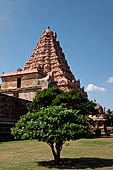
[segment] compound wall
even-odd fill
[[[9,96],[2,94],[0,94],[0,141],[3,141],[10,140],[12,137],[10,133],[11,132],[10,128],[14,126],[15,122],[17,122],[19,120],[20,116],[27,113],[28,111],[26,105],[26,103],[29,101],[24,100]]]

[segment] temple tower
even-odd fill
[[[60,45],[59,41],[56,39],[57,37],[56,33],[54,32],[48,27],[49,28],[45,30],[40,37],[40,39],[36,45],[29,59],[25,64],[24,68],[22,69],[19,68],[16,72],[4,74],[0,77],[2,78],[1,88],[0,92],[5,93],[3,94],[14,95],[15,97],[24,98],[22,99],[32,100],[35,96],[37,92],[37,90],[40,90],[56,85],[61,89],[65,91],[69,91],[70,89],[74,88],[78,91],[82,92],[87,97],[87,93],[83,90],[85,89],[80,87],[80,81],[75,79],[75,78],[70,69],[65,58],[65,56]]]
[[[76,81],[74,76],[71,71],[69,66],[68,65],[61,47],[60,48],[60,44],[58,40],[56,40],[57,36],[57,34],[51,30],[49,26],[48,29],[46,29],[40,37],[40,39],[37,44],[33,52],[30,57],[30,58],[25,64],[24,70],[29,70],[37,68],[38,70],[42,70],[45,74],[50,75],[51,75],[59,88],[65,91],[69,91],[70,89],[75,88],[79,91],[81,91],[86,95],[83,88],[81,90],[80,85],[80,80]]]

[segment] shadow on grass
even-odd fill
[[[109,159],[97,158],[86,157],[83,157],[79,158],[61,158],[60,164],[59,165],[55,165],[54,161],[53,160],[51,161],[44,161],[36,162],[38,166],[41,166],[51,168],[69,169],[84,169],[89,168],[93,169],[105,167],[112,167],[113,165],[113,159]]]

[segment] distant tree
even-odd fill
[[[89,114],[97,114],[97,112],[94,107],[95,107],[95,103],[91,101],[89,101],[87,97],[82,94],[82,93],[75,90],[76,89],[72,89],[68,92],[65,92],[61,90],[57,87],[53,87],[51,88],[45,89],[42,91],[38,92],[36,96],[32,102],[28,104],[28,108],[30,112],[34,112],[40,110],[41,107],[56,106],[60,106],[65,107],[69,109],[73,109],[81,111],[78,113],[80,114],[86,115]]]
[[[64,94],[65,93],[58,88],[59,87],[53,86],[55,87],[48,88],[38,92],[36,96],[33,100],[33,101],[27,104],[27,106],[29,111],[32,112],[40,110],[40,108],[45,107],[47,107],[51,105],[53,101],[56,97],[56,96],[60,94]]]
[[[107,126],[111,126],[112,128],[113,124],[113,111],[112,111],[109,109],[108,109],[105,114],[105,118],[107,119]]]
[[[12,135],[14,135],[15,139],[37,139],[38,141],[42,141],[47,143],[50,147],[52,151],[54,158],[56,164],[59,164],[60,160],[60,155],[62,148],[63,144],[67,141],[74,140],[87,136],[90,132],[89,131],[89,122],[86,116],[80,114],[78,110],[67,109],[62,107],[63,106],[52,106],[54,107],[43,108],[33,114],[32,113],[28,113],[27,115],[22,116],[18,123],[16,123],[16,127],[12,129]]]
[[[58,94],[52,102],[51,106],[52,105],[53,106],[57,106],[62,105],[64,107],[71,109],[79,110],[80,112],[78,113],[84,115],[91,114],[98,114],[96,109],[95,108],[96,104],[92,101],[89,101],[87,97],[82,94],[82,93],[75,90],[76,89],[71,89],[70,91],[66,93]]]

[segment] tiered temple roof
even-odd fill
[[[78,89],[76,90],[81,91],[87,96],[86,91],[85,93],[84,88],[80,88],[80,81],[75,79],[75,78],[71,71],[69,66],[68,65],[61,47],[59,41],[57,40],[56,39],[57,36],[55,32],[51,31],[51,30],[48,26],[48,30],[47,28],[40,37],[40,39],[37,44],[32,53],[29,60],[25,63],[25,66],[23,70],[31,70],[36,69],[41,71],[47,75],[51,75],[59,88],[65,91],[68,91],[73,88]]]

